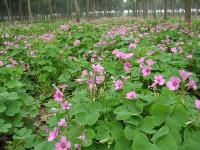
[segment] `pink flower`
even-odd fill
[[[136,49],[137,48],[136,44],[132,43],[130,43],[129,45],[129,49],[130,48]]]
[[[148,87],[155,89],[157,88],[156,85],[158,84],[154,82]]]
[[[181,81],[178,77],[172,77],[171,76],[170,81],[167,82],[167,87],[171,90],[177,90],[179,88]]]
[[[130,91],[132,92],[128,92],[126,95],[126,98],[129,99],[134,99],[138,96],[137,95],[135,91]]]
[[[61,119],[60,120],[58,123],[58,126],[67,127],[67,124],[65,118],[63,118]]]
[[[183,80],[186,80],[191,74],[191,73],[183,70],[179,70],[179,72]]]
[[[3,61],[0,61],[0,66],[3,66],[4,65]]]
[[[124,27],[120,27],[118,30],[118,33],[121,35],[125,35],[127,31],[128,30]]]
[[[195,81],[191,79],[190,79],[188,84],[188,88],[191,89],[196,90],[197,88],[196,81]]]
[[[114,54],[117,58],[121,58],[123,54],[124,53],[118,50],[113,50],[112,54]]]
[[[144,63],[145,59],[146,58],[142,57],[140,58],[136,61],[140,64]]]
[[[176,53],[177,53],[177,51],[176,47],[172,48],[171,47],[171,52]]]
[[[146,55],[150,55],[149,56],[153,54],[155,52],[150,50],[146,53]]]
[[[188,54],[186,57],[190,59],[194,58],[193,57],[193,55],[192,54]]]
[[[126,62],[125,64],[124,62],[124,70],[129,73],[130,73],[131,69],[131,63],[130,62]]]
[[[96,83],[99,84],[100,84],[104,81],[105,77],[103,76],[96,76]]]
[[[116,33],[113,31],[109,31],[107,35],[109,36],[107,37],[114,37]]]
[[[55,150],[67,150],[71,148],[71,145],[70,140],[69,142],[65,136],[62,136],[60,140],[60,141],[55,144]]]
[[[48,139],[48,141],[52,141],[58,136],[59,130],[57,128],[53,129],[52,131],[50,131]]]
[[[146,63],[150,66],[155,64],[155,61],[151,60],[153,59],[150,59],[146,60]]]
[[[123,82],[120,80],[118,80],[114,82],[115,89],[118,90],[122,89],[123,85]]]
[[[86,76],[87,74],[88,76],[88,72],[85,68],[82,72],[81,77],[82,78]]]
[[[103,74],[104,72],[104,67],[99,64],[93,64],[92,67],[93,70],[100,74]]]
[[[59,102],[63,100],[63,94],[58,88],[54,94],[54,100],[58,101]]]
[[[90,77],[87,82],[88,86],[90,91],[93,89],[95,81],[94,80],[94,74],[93,76],[92,72],[90,72]]]
[[[75,46],[81,45],[80,44],[80,40],[75,40],[73,44]]]
[[[123,58],[126,59],[130,59],[135,55],[132,53],[124,53]]]
[[[69,110],[71,108],[72,104],[65,101],[66,102],[61,103],[61,106],[63,110]]]
[[[200,100],[198,99],[196,100],[195,101],[195,105],[197,109],[200,109]]]
[[[165,82],[165,80],[162,75],[158,75],[154,76],[154,83],[161,85],[163,85]]]
[[[135,38],[134,41],[136,43],[140,42],[139,41],[139,38]]]
[[[142,72],[143,76],[149,76],[151,73],[151,67],[149,66],[142,66]]]
[[[126,59],[131,59],[134,55],[134,53],[126,53],[122,52],[119,50],[115,50],[111,53],[114,54],[117,58]]]

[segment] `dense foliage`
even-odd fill
[[[199,21],[195,20],[189,28],[181,22],[157,22],[150,20],[145,21],[120,18],[122,19],[106,19],[89,23],[84,22],[80,24],[70,22],[66,24],[59,22],[52,24],[43,23],[32,25],[17,24],[2,27],[0,40],[1,44],[0,49],[0,126],[1,144],[11,150],[33,149],[38,150],[50,150],[55,148],[59,150],[70,149],[104,150],[102,149],[127,150],[198,150],[200,135],[200,96],[198,89],[200,64],[200,30]]]

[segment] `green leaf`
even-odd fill
[[[173,114],[171,116],[172,119],[176,121],[176,122],[182,126],[185,126],[185,124],[189,119],[189,113],[188,112],[182,105],[178,104],[174,109]]]
[[[96,127],[95,126],[96,134],[96,139],[98,140],[109,139],[110,138],[109,129],[105,124],[101,123],[101,124]]]
[[[134,136],[132,146],[132,150],[156,150],[158,149],[157,146],[150,143],[149,140],[145,134],[137,130],[134,130],[133,133],[133,138]]]
[[[9,88],[17,88],[22,86],[22,83],[17,80],[9,80],[8,82],[7,80],[6,86]]]
[[[146,133],[151,134],[157,132],[152,128],[155,128],[157,125],[156,120],[154,116],[149,116],[145,117],[142,121],[140,125],[140,130],[141,130]]]
[[[119,138],[114,142],[116,143],[114,147],[114,150],[129,150],[131,147],[131,142],[127,140],[123,137],[123,136]]]
[[[100,103],[95,101],[91,102],[88,104],[89,111],[101,111],[102,107]]]
[[[154,116],[155,116],[156,119],[158,123],[159,124],[166,120],[166,119],[170,112],[170,108],[166,105],[160,103],[156,103],[152,105],[150,109],[150,113]]]
[[[98,119],[100,115],[99,112],[93,111],[95,112],[84,113],[86,112],[79,113],[75,115],[75,119],[78,124],[86,125],[89,124],[87,125],[91,125],[95,124]]]
[[[18,98],[18,96],[16,92],[12,92],[8,94],[7,99],[12,100],[17,100]]]
[[[155,143],[161,150],[177,150],[177,148],[178,150],[177,145],[174,139],[172,138],[174,137],[169,134],[166,135],[158,139]]]
[[[68,71],[64,70],[66,71],[62,73],[58,79],[59,81],[65,83],[69,82],[70,77],[71,77]]]
[[[117,115],[117,117],[116,115],[117,120],[126,120],[130,118],[132,114],[132,112],[130,112],[126,106],[120,106],[116,108],[116,109],[112,112]]]
[[[126,139],[129,140],[133,140],[134,138],[135,129],[132,128],[128,126],[126,126],[124,130],[124,134]]]
[[[34,150],[54,150],[55,148],[54,147],[54,143],[52,142],[45,141],[40,143],[36,146],[35,146]]]
[[[1,99],[0,102],[0,113],[4,112],[6,109],[6,107],[3,101]]]
[[[166,126],[161,127],[156,133],[155,133],[151,139],[151,141],[155,143],[158,139],[169,133],[169,128]]]
[[[95,133],[93,129],[92,128],[88,128],[90,129],[87,129],[86,133],[86,137],[90,139],[93,139],[95,137]]]
[[[8,128],[9,130],[12,126],[12,124],[4,124],[5,121],[2,119],[0,119],[0,133],[7,133],[8,132]]]
[[[16,101],[14,102],[12,102],[7,105],[6,106],[7,110],[6,108],[6,115],[10,116],[14,116],[15,114],[20,112],[20,105],[21,107],[20,102]]]
[[[30,129],[24,128],[20,128],[22,129],[17,130],[19,129],[15,129],[15,133],[16,133],[13,137],[13,139],[25,139],[32,136],[32,130]]]

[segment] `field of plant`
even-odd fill
[[[52,23],[38,23],[31,25],[17,23],[13,25],[4,23],[0,25],[0,127],[0,149],[17,150],[81,150],[188,150],[199,150],[200,128],[200,92],[199,88],[200,70],[200,21],[194,19],[191,25],[187,26],[180,20],[172,19],[167,22],[160,20],[143,20],[128,18],[118,18],[104,19],[78,23],[59,21]]]

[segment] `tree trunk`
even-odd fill
[[[143,13],[143,18],[145,18],[146,19],[148,15],[147,5],[147,1],[145,0],[142,1]]]
[[[50,20],[53,21],[53,15],[52,4],[52,0],[48,0],[49,10],[50,16]]]
[[[89,8],[90,4],[90,0],[85,0],[86,4],[86,16],[89,21],[90,19],[90,12]]]
[[[185,4],[184,3],[185,7],[185,22],[189,24],[191,23],[191,1],[189,0],[184,0]]]
[[[92,4],[93,16],[95,19],[96,15],[96,4],[95,0],[92,0],[93,3]]]
[[[76,20],[79,24],[80,20],[80,12],[79,5],[77,0],[74,0],[74,5],[76,16]]]
[[[167,20],[167,0],[164,0],[164,20]]]
[[[27,0],[27,3],[29,15],[29,19],[31,23],[33,23],[33,19],[32,15],[31,8],[30,0]]]
[[[11,15],[10,11],[7,0],[4,0],[6,7],[8,15],[8,20],[11,21]]]

